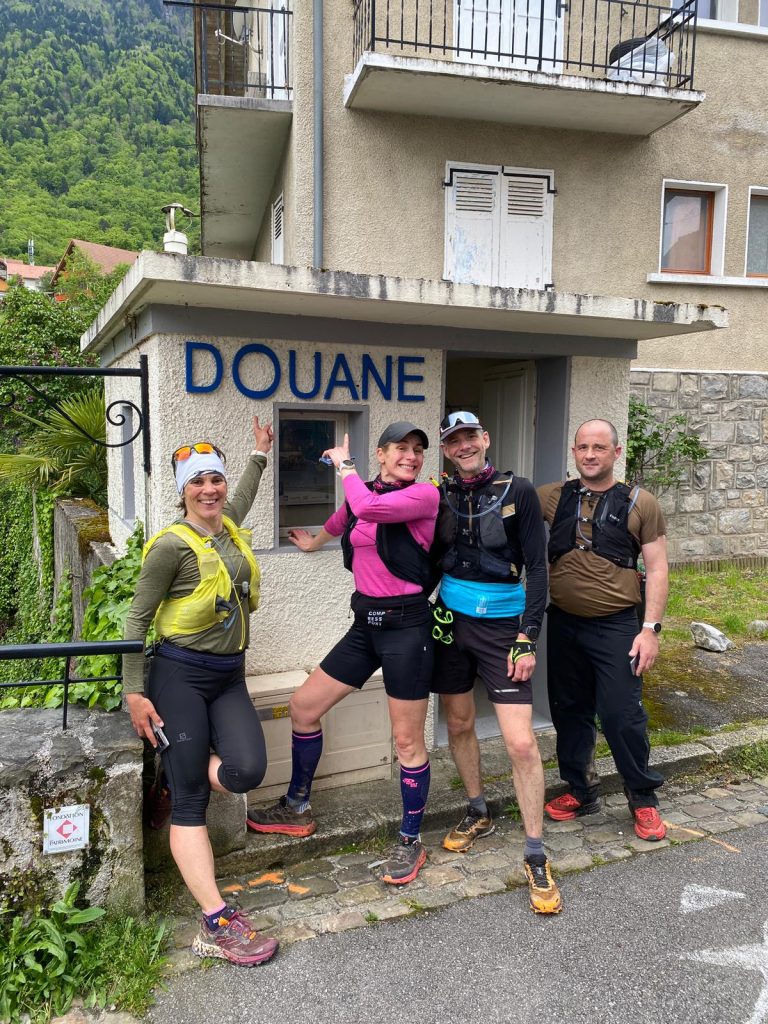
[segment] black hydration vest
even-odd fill
[[[579,516],[580,500],[588,491],[577,478],[563,483],[561,495],[552,523],[548,548],[548,560],[551,565],[561,556],[574,549],[591,551],[622,568],[636,570],[640,546],[628,528],[629,513],[635,502],[632,498],[632,489],[624,483],[617,483],[600,495],[591,520]],[[591,544],[581,543],[577,536],[577,528],[580,522],[591,522]]]
[[[398,578],[419,586],[428,593],[433,589],[433,570],[429,553],[416,541],[405,522],[401,523],[379,523],[376,528],[376,549],[379,557],[389,572]],[[352,572],[354,551],[351,539],[351,533],[358,521],[347,501],[348,522],[341,539],[344,567]],[[373,491],[373,482],[365,482],[368,489]]]
[[[465,490],[454,480],[446,480],[441,486],[443,500],[439,511],[437,533],[443,553],[440,564],[443,573],[459,577],[463,568],[471,573],[497,581],[519,583],[520,572],[519,563],[522,559],[519,541],[516,514],[503,516],[503,509],[508,503],[514,477],[511,471],[474,490]]]

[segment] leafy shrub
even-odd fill
[[[663,421],[657,419],[655,412],[647,405],[634,396],[630,396],[628,429],[626,449],[626,478],[628,483],[637,483],[655,493],[665,490],[679,483],[688,467],[708,457],[708,451],[699,438],[690,428],[687,417],[683,414],[674,415]]]
[[[131,918],[107,919],[103,908],[93,907],[79,909],[76,904],[80,883],[73,883],[62,898],[47,910],[43,908],[24,914],[2,907],[0,921],[0,1019],[5,1023],[19,1021],[27,1015],[32,1024],[44,1024],[53,1015],[61,1015],[67,1012],[75,996],[82,996],[86,1005],[103,1007],[114,1003],[134,1013],[143,1013],[151,1003],[151,988],[160,981],[164,963],[165,926],[152,922],[142,924]]]

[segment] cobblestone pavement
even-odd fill
[[[242,877],[223,878],[219,883],[227,899],[241,907],[257,929],[278,938],[282,945],[315,938],[319,934],[375,925],[379,922],[443,907],[468,898],[519,888],[519,899],[528,901],[522,865],[523,832],[520,824],[508,816],[497,817],[495,834],[480,840],[466,853],[452,853],[442,848],[443,829],[422,834],[429,858],[415,882],[395,888],[375,878],[376,863],[382,858],[386,843],[377,843]],[[695,841],[728,844],[728,831],[768,821],[768,776],[753,780],[731,777],[726,781],[701,778],[667,783],[661,793],[660,811],[668,829],[666,840],[649,843],[636,838],[625,798],[617,794],[606,796],[601,812],[579,820],[545,823],[545,841],[568,911],[568,873],[657,851],[671,844]],[[175,920],[171,969],[178,972],[200,963],[189,948],[198,926],[191,907],[189,916]]]

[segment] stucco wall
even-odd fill
[[[351,9],[346,0],[326,2],[324,144],[325,190],[325,267],[437,279],[443,274],[444,191],[441,186],[446,160],[552,169],[555,175],[553,278],[557,290],[727,305],[733,316],[727,336],[645,342],[640,349],[640,364],[760,371],[766,362],[765,289],[647,283],[647,274],[658,272],[661,194],[664,177],[729,185],[724,273],[731,276],[743,276],[749,185],[768,185],[768,126],[760,84],[768,74],[768,38],[737,38],[715,33],[698,33],[696,56],[696,86],[708,95],[699,108],[647,138],[523,128],[487,122],[393,115],[343,108],[343,76],[351,71]],[[297,5],[295,20],[295,94],[291,149],[295,156],[294,257],[299,265],[311,259],[312,125],[311,5]]]
[[[626,439],[629,394],[628,361],[621,359],[591,359],[584,357],[574,357],[571,362],[569,423],[568,428],[568,473],[575,476],[575,466],[570,451],[576,431],[583,421],[593,418],[607,419],[616,427],[622,446]],[[625,460],[622,456],[616,467],[616,477],[622,479],[624,472]]]
[[[343,568],[338,548],[306,555],[293,547],[275,546],[275,478],[270,458],[256,501],[244,524],[253,530],[253,542],[262,570],[262,603],[252,622],[253,635],[246,668],[253,675],[312,668],[349,626],[348,609],[352,578]],[[256,401],[238,392],[228,371],[237,350],[254,339],[198,337],[193,340],[210,343],[220,351],[226,368],[220,388],[207,394],[188,394],[185,388],[185,336],[163,334],[141,344],[150,360],[152,459],[149,535],[177,517],[177,496],[169,461],[172,452],[183,443],[209,437],[225,450],[232,488],[235,484],[253,447],[251,420],[256,414],[263,423],[274,420],[274,403],[291,403],[298,409],[307,408],[290,393],[288,375],[285,371],[279,388],[265,401]],[[415,371],[424,374],[424,402],[387,401],[377,396],[367,403],[369,419],[369,458],[384,427],[394,420],[407,419],[423,425],[433,439],[421,478],[438,472],[438,452],[434,428],[441,416],[441,392],[428,382],[441,380],[443,352],[398,350],[397,355],[423,356],[426,362]],[[286,356],[289,348],[297,352],[298,367],[309,368],[314,351],[322,352],[326,368],[339,350],[347,354],[353,373],[359,353],[352,346],[264,339],[264,344]],[[110,525],[113,538],[120,547],[128,532],[114,511],[121,507],[119,454],[110,451]],[[243,363],[242,375],[252,387],[264,385],[255,378],[264,370],[262,362]],[[337,390],[331,402],[357,412],[363,403],[343,400],[346,392]],[[381,363],[390,351],[366,346],[364,350]],[[137,515],[142,516],[140,471],[137,478]],[[364,473],[368,468],[363,453],[355,453]],[[204,365],[199,366],[199,381],[207,380]],[[135,365],[135,353],[125,357],[126,364]],[[299,376],[298,386],[307,388],[308,380]]]

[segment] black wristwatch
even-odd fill
[[[642,625],[642,629],[648,629],[652,630],[657,634],[661,633],[662,627],[662,623],[657,621],[657,622],[644,621]]]
[[[538,627],[529,625],[521,628],[518,632],[525,634],[529,640],[535,643],[539,639],[540,630]]]

